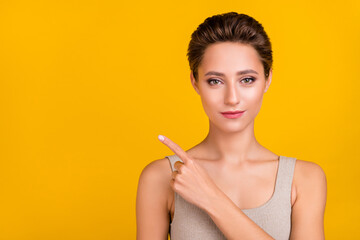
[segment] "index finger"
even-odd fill
[[[160,135],[159,134],[158,139],[168,147],[185,163],[187,161],[187,157],[188,157],[186,152],[179,146],[171,140],[168,138],[162,135]]]

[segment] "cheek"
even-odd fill
[[[245,106],[248,110],[252,110],[256,112],[257,113],[260,109],[262,102],[263,95],[263,91],[261,89],[257,88],[252,88],[254,89],[249,89],[249,91],[244,92],[242,96],[242,100],[244,101]]]
[[[263,95],[259,88],[252,88],[250,89],[246,89],[248,90],[243,91],[242,96],[241,94],[243,100],[247,102],[252,104],[256,104],[260,100],[262,99],[262,95]]]
[[[201,95],[201,100],[205,111],[209,114],[210,114],[210,111],[219,110],[219,104],[221,104],[222,98],[221,99],[221,94],[215,94],[211,92],[206,92]]]

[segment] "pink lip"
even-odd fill
[[[221,112],[224,117],[232,119],[238,118],[242,116],[245,111],[228,111],[226,112]]]

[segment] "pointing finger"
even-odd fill
[[[185,163],[187,159],[187,153],[179,146],[171,140],[168,138],[162,135],[160,135],[159,134],[158,139],[173,151],[181,160]]]

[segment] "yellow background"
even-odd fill
[[[199,98],[190,85],[189,70],[186,53],[190,35],[205,18],[215,14],[233,11],[249,14],[263,24],[272,41],[274,54],[274,69],[272,85],[265,95],[263,105],[256,121],[256,135],[260,143],[278,154],[318,163],[326,172],[328,183],[328,198],[325,216],[326,239],[354,239],[360,237],[359,220],[359,144],[360,34],[360,4],[357,0],[327,1],[304,0],[300,1],[189,1],[68,1],[0,1],[0,8],[0,204],[0,240],[41,239],[135,239],[135,200],[139,175],[145,164],[173,153],[157,140],[157,134],[165,134],[186,150],[204,138],[208,128],[208,123]]]

